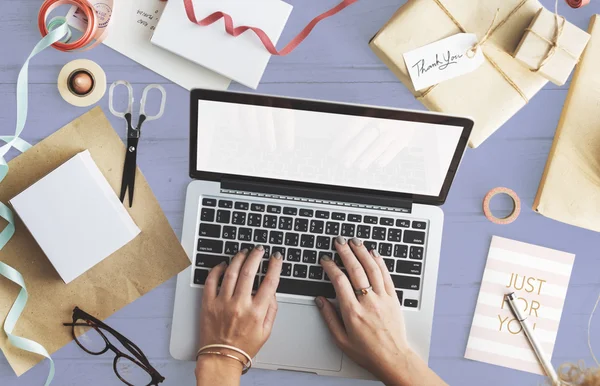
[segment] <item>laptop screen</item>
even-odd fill
[[[431,196],[439,196],[464,127],[361,116],[205,100],[198,100],[197,157],[197,171],[267,178]]]

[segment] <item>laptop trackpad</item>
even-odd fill
[[[342,364],[342,353],[335,344],[316,306],[293,304],[280,302],[275,324],[269,340],[261,350],[256,358],[256,362],[265,364],[298,367],[317,370],[340,371]]]

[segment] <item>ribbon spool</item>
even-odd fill
[[[81,10],[88,22],[87,27],[80,38],[71,43],[67,38],[53,44],[52,47],[60,51],[67,52],[78,50],[88,50],[101,43],[105,36],[106,32],[106,27],[110,18],[110,12],[108,12],[104,19],[100,20],[98,14],[90,0],[45,0],[40,9],[38,16],[38,27],[42,36],[45,37],[57,25],[62,23],[66,24],[66,19],[63,17],[53,19],[49,24],[47,21],[48,17],[51,12],[61,5],[70,5],[75,6]],[[95,38],[96,42],[92,43]]]
[[[520,199],[517,194],[513,190],[503,187],[499,187],[489,191],[486,195],[483,202],[483,209],[485,217],[493,223],[496,224],[500,224],[504,225],[509,224],[515,221],[519,215],[521,210],[521,203]],[[490,203],[492,198],[499,194],[505,194],[509,196],[513,201],[514,205],[512,212],[507,217],[503,218],[499,218],[494,216],[490,208]]]
[[[85,59],[79,59],[66,64],[61,71],[58,78],[58,89],[60,94],[64,100],[72,105],[79,107],[86,107],[96,103],[105,95],[107,86],[105,73],[101,67],[93,61]]]

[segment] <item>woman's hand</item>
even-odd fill
[[[335,308],[326,298],[318,297],[316,302],[338,346],[352,359],[388,385],[441,385],[445,384],[412,351],[408,346],[402,310],[390,275],[384,261],[376,250],[368,252],[361,240],[354,238],[349,243],[341,236],[336,239],[335,246],[348,273],[348,278],[330,258],[322,258],[321,264],[334,285],[339,303],[341,315],[341,319]],[[355,290],[370,288],[366,294],[356,294]]]
[[[256,294],[252,296],[253,284],[261,263],[263,262],[264,250],[263,246],[257,246],[250,252],[243,250],[234,256],[229,267],[224,263],[212,269],[206,280],[203,297],[200,321],[200,347],[212,344],[220,344],[233,346],[246,352],[250,357],[254,357],[270,336],[277,311],[277,303],[275,295],[279,282],[282,264],[282,254],[276,253],[270,258],[268,270]],[[211,355],[201,355],[198,360],[198,374],[201,367],[205,370],[205,362],[218,362],[224,365],[236,367],[238,379],[242,368],[241,364],[230,358]],[[219,351],[240,357],[238,353],[219,349]],[[223,275],[223,280],[218,291],[219,281]]]

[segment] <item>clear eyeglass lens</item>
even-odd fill
[[[117,372],[121,378],[131,385],[138,386],[145,386],[149,384],[152,380],[151,375],[145,370],[137,364],[133,362],[129,359],[124,357],[119,357],[117,361],[116,368]]]
[[[80,324],[84,324],[84,326],[78,326],[80,325],[74,327],[76,339],[85,349],[92,353],[99,353],[103,351],[106,347],[106,343],[102,336],[98,332],[97,330],[89,326],[83,320],[79,320],[75,323]]]

